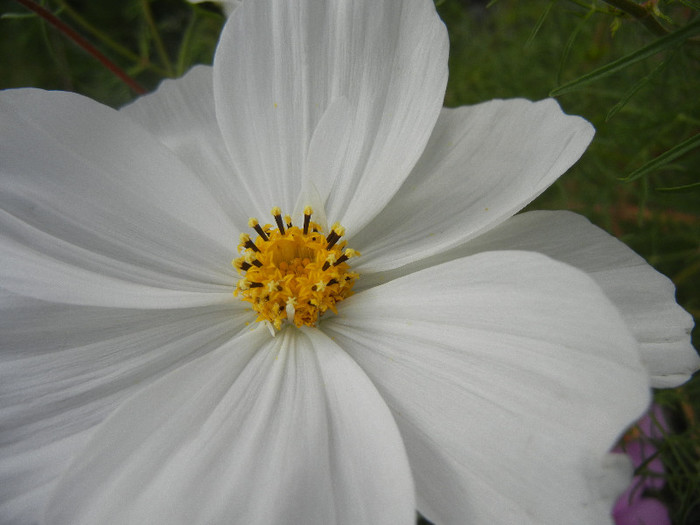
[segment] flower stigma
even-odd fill
[[[281,209],[277,207],[270,210],[276,225],[268,224],[261,226],[257,219],[251,218],[248,224],[257,234],[255,241],[246,233],[241,233],[238,251],[242,256],[231,262],[241,275],[233,294],[251,305],[258,316],[255,321],[268,321],[277,330],[281,330],[284,320],[298,327],[305,325],[314,327],[319,317],[329,310],[337,314],[336,304],[351,295],[354,282],[358,274],[349,271],[348,259],[359,256],[359,252],[346,247],[346,241],[341,240],[346,230],[336,222],[326,236],[319,224],[311,221],[312,208],[308,205],[304,209],[303,227],[293,226],[291,216],[282,217]]]

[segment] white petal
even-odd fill
[[[167,372],[221,345],[242,329],[250,313],[219,306],[185,310],[151,311],[84,307],[53,304],[2,293],[0,297],[0,491],[0,516],[16,523],[34,523],[48,498],[50,491],[75,454],[85,443],[92,428],[101,421],[123,400],[144,385]]]
[[[166,523],[170,524],[277,523],[411,523],[414,518],[413,488],[405,452],[390,412],[360,368],[332,342],[320,334],[311,334],[312,343],[300,332],[291,328],[273,340],[260,324],[227,347],[198,360],[156,382],[121,407],[98,431],[57,489],[46,517],[51,524]]]
[[[5,91],[0,98],[0,154],[3,158],[0,203],[1,244],[3,253],[0,269],[3,286],[15,292],[49,300],[123,307],[160,306],[183,306],[225,300],[236,272],[230,267],[235,230],[201,182],[173,154],[142,129],[117,112],[76,94],[27,90]]]
[[[614,494],[600,494],[600,479],[611,481],[605,456],[622,431],[644,411],[649,398],[648,377],[639,360],[636,345],[619,315],[592,280],[580,271],[537,254],[522,252],[488,252],[430,268],[357,294],[340,305],[339,315],[324,322],[322,329],[350,354],[368,374],[394,414],[406,446],[416,482],[418,509],[436,523],[517,524],[609,523]]]
[[[325,203],[334,183],[338,177],[342,176],[344,168],[343,161],[350,141],[349,136],[350,130],[348,126],[341,124],[349,121],[352,115],[352,109],[347,98],[338,96],[328,107],[322,116],[312,135],[303,171],[302,187],[295,206],[295,218],[301,215],[305,206],[312,204],[317,200],[322,204],[322,209],[318,210],[314,206],[314,215],[316,223],[319,210],[325,217]],[[323,224],[324,231],[328,231]]]
[[[379,2],[362,2],[298,0],[254,0],[238,7],[224,28],[214,63],[214,83],[217,117],[237,171],[245,180],[255,213],[266,215],[274,204],[291,211],[307,174],[316,186],[331,191],[325,208],[331,221],[341,220],[346,228],[357,231],[381,209],[408,174],[421,153],[439,113],[447,77],[447,34],[429,0],[391,0]],[[335,145],[327,155],[343,152],[342,159],[318,160],[323,153],[310,151],[313,134],[327,111],[339,99],[347,99],[351,112],[330,112],[339,122],[323,124],[348,143],[342,147]],[[333,173],[303,172],[310,155],[315,165],[337,165]]]
[[[247,208],[249,200],[234,169],[219,129],[215,113],[212,80],[212,68],[208,66],[196,66],[180,79],[164,81],[155,92],[140,98],[119,110],[149,131],[168,147],[200,178],[224,211],[242,232],[246,228],[250,212]]]
[[[668,278],[655,270],[642,258],[621,242],[592,224],[583,216],[563,211],[539,211],[525,213],[511,218],[500,226],[444,257],[454,258],[484,251],[514,249],[538,252],[581,269],[590,275],[619,310],[639,344],[642,360],[652,374],[652,386],[656,388],[675,387],[685,382],[700,366],[700,358],[691,343],[690,334],[693,327],[693,318],[675,302],[675,286]]]
[[[70,304],[125,308],[177,308],[234,302],[232,287],[173,281],[167,275],[153,274],[138,267],[133,267],[55,239],[41,232],[31,231],[28,246],[0,236],[0,249],[4,253],[0,263],[0,274],[3,286],[15,293],[48,301]],[[158,286],[129,282],[136,277],[142,276]],[[116,278],[102,273],[110,270],[120,275]],[[230,282],[235,282],[235,277],[231,275]],[[1,211],[0,218],[6,218]],[[182,289],[175,291],[169,287]]]
[[[384,270],[395,268],[449,249],[462,243],[497,225],[522,208],[548,187],[580,157],[592,138],[594,131],[591,125],[581,118],[564,114],[556,101],[549,99],[534,103],[526,100],[495,100],[473,106],[443,110],[424,153],[408,179],[380,215],[351,241],[351,245],[363,253],[356,268],[361,272]]]

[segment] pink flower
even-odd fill
[[[649,412],[639,421],[637,425],[626,437],[622,446],[616,448],[616,451],[627,453],[635,469],[645,465],[643,474],[635,476],[627,490],[619,497],[613,510],[613,515],[616,525],[670,525],[671,523],[667,507],[659,500],[647,495],[647,490],[659,491],[666,482],[663,478],[664,466],[658,454],[656,443],[663,438],[668,428],[661,406],[653,405]]]

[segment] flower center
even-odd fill
[[[310,206],[305,206],[303,227],[294,226],[290,216],[282,217],[280,208],[274,207],[271,212],[275,220],[276,226],[269,224],[261,226],[255,218],[249,219],[249,225],[258,234],[254,242],[248,234],[241,234],[238,249],[242,256],[234,260],[232,264],[242,275],[233,294],[252,304],[253,309],[258,315],[256,321],[268,321],[279,331],[284,319],[298,327],[303,325],[314,326],[320,316],[329,309],[337,314],[336,303],[352,295],[352,287],[358,275],[349,271],[348,259],[360,255],[357,251],[345,247],[347,242],[340,240],[344,234],[344,228],[337,223],[332,226],[328,235],[324,235],[320,225],[311,221],[312,210]]]

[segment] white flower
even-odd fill
[[[643,413],[648,401],[649,368],[654,386],[679,385],[699,364],[689,341],[690,317],[675,304],[672,285],[623,245],[576,215],[564,212],[516,213],[576,161],[592,138],[593,128],[581,118],[564,115],[554,101],[496,100],[471,107],[440,109],[447,75],[447,36],[430,0],[255,0],[242,3],[224,28],[213,68],[200,67],[118,112],[74,94],[23,89],[0,94],[0,285],[2,351],[0,357],[0,514],[3,523],[95,524],[342,523],[413,523],[416,508],[435,523],[604,523],[630,473],[606,454],[625,427]],[[279,206],[300,228],[304,206],[311,205],[315,222],[341,222],[348,245],[361,253],[346,270],[358,274],[353,295],[337,303],[338,316],[326,311],[314,327],[289,323],[305,305],[295,296],[283,300],[278,332],[233,294],[241,277],[231,264],[241,231],[256,239],[248,217],[275,224],[269,209]],[[273,258],[284,251],[258,242]],[[264,285],[277,289],[271,272]]]

